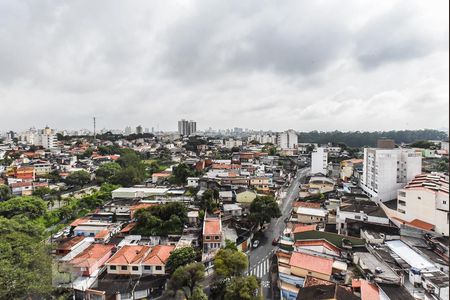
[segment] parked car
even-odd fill
[[[257,240],[256,239],[253,243],[253,248],[257,248],[259,245],[259,241]]]
[[[63,232],[59,232],[55,234],[51,237],[54,239],[57,239],[61,237],[63,234]]]

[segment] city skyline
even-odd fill
[[[448,2],[426,3],[420,1],[348,2],[346,6],[336,3],[286,1],[283,6],[261,1],[247,3],[212,1],[204,4],[194,1],[156,4],[143,1],[138,5],[116,2],[43,3],[6,1],[1,4],[0,16],[4,30],[0,35],[0,96],[3,104],[0,128],[7,131],[18,115],[29,124],[42,127],[49,123],[56,128],[76,129],[89,126],[93,115],[98,118],[99,128],[124,128],[132,121],[137,124],[158,124],[161,130],[176,130],[172,120],[196,119],[200,129],[236,127],[281,130],[290,128],[306,130],[372,130],[439,128],[447,127],[448,113],[438,114],[448,109]],[[24,129],[28,127],[17,123],[16,128]]]

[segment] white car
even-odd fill
[[[53,239],[57,239],[61,237],[63,234],[63,232],[59,232],[53,235]]]
[[[257,240],[256,239],[253,243],[253,248],[257,248],[259,245],[259,241]]]

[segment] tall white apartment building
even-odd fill
[[[278,134],[277,145],[282,149],[292,149],[297,148],[298,144],[298,136],[296,132],[291,129],[284,132]]]
[[[422,165],[421,153],[417,153],[412,149],[394,148],[393,141],[381,141],[377,148],[364,148],[363,173],[361,178],[360,185],[364,192],[370,196],[373,200],[383,202],[396,199],[398,189],[402,188],[417,175],[421,173]]]
[[[399,212],[399,218],[412,224],[418,223],[417,220],[426,222],[434,226],[434,231],[440,234],[449,236],[449,177],[441,173],[432,173],[430,174],[422,174],[418,175],[403,188],[398,190],[397,205],[397,212]]]
[[[187,136],[194,135],[196,132],[196,122],[191,120],[191,121],[186,120],[182,119],[183,120],[178,121],[178,133],[183,136]]]
[[[314,149],[312,153],[311,154],[311,174],[315,174],[320,173],[325,175],[327,174],[328,158],[328,151],[326,148],[322,147],[317,147],[319,148]]]
[[[46,149],[53,149],[57,147],[57,137],[53,130],[47,126],[44,129],[40,130],[31,129],[25,132],[20,135],[20,140],[25,142],[30,145],[42,146]]]
[[[268,143],[273,144],[277,144],[277,136],[272,134],[258,134],[250,136],[249,141],[253,141],[254,140],[260,143],[260,144],[264,144]]]

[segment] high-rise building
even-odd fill
[[[278,135],[278,140],[277,142],[279,147],[283,149],[292,149],[297,148],[298,144],[298,136],[296,132],[291,129],[286,131],[279,134]]]
[[[143,127],[140,125],[136,127],[136,134],[143,134]]]
[[[320,173],[324,175],[327,175],[328,158],[328,152],[326,148],[322,147],[317,147],[319,148],[314,149],[311,154],[311,174],[315,174]]]
[[[385,202],[397,198],[397,190],[402,188],[417,175],[421,173],[422,165],[421,153],[417,153],[413,149],[395,148],[392,141],[380,141],[377,148],[364,148],[363,171],[360,184],[365,193],[372,197],[372,200]]]
[[[196,132],[196,122],[191,120],[192,121],[188,121],[183,119],[179,121],[178,122],[178,132],[180,135],[187,136],[194,135]]]
[[[124,135],[130,135],[132,132],[131,126],[126,126],[124,131]]]

